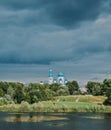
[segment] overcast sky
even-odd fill
[[[111,0],[0,0],[0,63],[5,65],[12,64],[34,64],[43,67],[43,64],[48,69],[50,66],[57,71],[62,71],[67,74],[70,79],[74,78],[80,80],[103,80],[103,79],[111,76],[111,14]],[[7,81],[7,77],[4,73],[7,69],[3,69],[1,73]]]

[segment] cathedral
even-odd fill
[[[65,86],[67,82],[67,80],[65,78],[63,73],[59,72],[57,76],[58,77],[54,77],[52,69],[50,69],[49,72],[48,82],[49,84],[58,83],[62,85],[63,86]]]

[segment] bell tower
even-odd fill
[[[48,82],[49,84],[53,84],[54,81],[53,76],[53,72],[51,68],[49,71],[49,75],[48,79],[49,77]]]

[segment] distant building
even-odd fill
[[[58,73],[57,78],[54,78],[53,76],[53,72],[51,68],[49,71],[48,83],[50,84],[57,83],[58,83],[62,85],[63,86],[65,86],[67,82],[67,80],[65,78],[63,73],[61,72]]]
[[[40,81],[40,84],[43,85],[45,83],[42,81]]]
[[[53,83],[57,83],[57,79],[55,77]]]
[[[49,75],[48,79],[49,77],[48,82],[49,84],[53,84],[54,81],[53,76],[53,72],[51,68],[49,71]]]
[[[65,84],[64,74],[60,72],[61,73],[58,73],[57,83],[58,83],[64,86]]]

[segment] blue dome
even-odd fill
[[[49,73],[49,77],[53,77],[53,74],[51,73]]]
[[[55,77],[54,80],[57,80]]]
[[[49,73],[49,77],[53,77],[53,73],[51,69],[50,69]]]
[[[64,74],[60,72],[59,74],[58,72],[58,77],[64,77]]]

